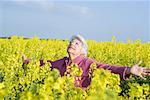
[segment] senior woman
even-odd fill
[[[119,74],[121,79],[121,80],[125,80],[131,75],[129,74],[133,74],[141,77],[150,75],[150,70],[149,68],[145,68],[138,66],[140,64],[137,64],[131,67],[123,66],[119,66],[104,64],[97,62],[93,59],[87,57],[87,52],[88,46],[85,40],[82,36],[78,35],[73,35],[70,41],[70,43],[67,48],[68,56],[69,57],[64,57],[55,61],[48,60],[46,61],[51,63],[52,70],[54,68],[55,68],[59,70],[61,76],[64,76],[67,69],[67,66],[69,66],[73,63],[78,65],[78,67],[82,69],[82,73],[81,77],[77,80],[79,84],[75,84],[75,86],[85,88],[89,86],[91,82],[91,78],[89,76],[89,69],[91,64],[95,62],[96,62],[97,66],[97,68],[102,68],[107,70],[111,70],[112,73]],[[29,59],[25,57],[25,55],[24,54],[23,59],[24,64],[28,64],[29,63]],[[41,61],[41,65],[39,66],[43,66],[45,63]]]

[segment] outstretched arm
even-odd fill
[[[25,54],[23,54],[22,57],[23,65],[26,65],[30,63],[31,59],[27,58]],[[44,61],[42,60],[44,59],[40,59],[40,66],[41,66],[45,65]]]
[[[23,65],[26,65],[30,63],[31,59],[27,58],[25,54],[23,54],[22,57]],[[45,64],[44,60],[42,59],[40,59],[40,66],[44,66]],[[47,60],[47,62],[52,63],[52,61],[51,60]]]
[[[97,68],[102,68],[106,70],[110,70],[111,72],[115,74],[119,74],[120,75],[120,79],[123,80],[125,80],[129,78],[130,74],[128,73],[126,73],[129,67],[125,66],[118,66],[105,64],[97,63]]]
[[[131,74],[139,76],[142,78],[144,77],[142,76],[150,76],[150,68],[146,68],[142,67],[139,66],[141,62],[138,63],[138,64],[131,66],[133,67],[121,66],[117,66],[105,64],[101,64],[99,63],[97,64],[98,68],[103,68],[104,69],[111,70],[112,73],[119,74],[121,79],[121,80],[125,80],[128,79]]]

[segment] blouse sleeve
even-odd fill
[[[131,75],[126,75],[125,73],[128,67],[126,66],[118,66],[105,64],[97,63],[97,68],[102,68],[106,70],[110,70],[111,72],[115,74],[119,74],[120,75],[120,79],[123,80],[128,80],[130,76]]]

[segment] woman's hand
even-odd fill
[[[24,64],[28,64],[29,63],[31,59],[28,59],[25,54],[22,54],[22,60]]]
[[[144,76],[150,76],[150,68],[146,68],[138,66],[143,62],[140,61],[139,63],[134,65],[131,67],[127,69],[127,73],[129,73],[139,76],[144,79],[143,75]]]

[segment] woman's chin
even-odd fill
[[[68,54],[74,54],[74,52],[70,50],[69,52],[68,50]]]
[[[74,52],[74,51],[71,47],[70,49],[69,47],[68,52]]]

